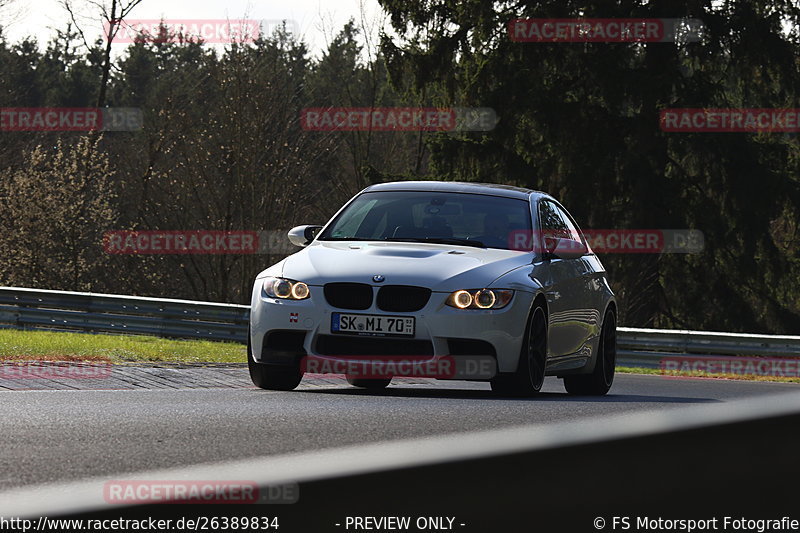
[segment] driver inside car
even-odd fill
[[[494,247],[505,248],[509,246],[509,231],[510,225],[507,215],[500,213],[487,213],[484,217],[483,223],[484,227],[483,234],[473,238],[480,241],[488,247]]]

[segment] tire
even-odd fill
[[[247,352],[248,366],[251,379],[254,385],[262,389],[286,391],[295,389],[299,384],[302,379],[303,375],[298,365],[286,367],[264,364],[256,362],[253,358],[250,340],[250,335],[248,330],[248,347]]]
[[[491,380],[491,386],[493,391],[500,394],[521,397],[533,396],[539,393],[543,384],[545,376],[547,351],[547,319],[543,307],[537,305],[531,313],[526,330],[523,345],[521,349],[517,371],[512,374],[500,374]]]
[[[568,393],[574,395],[601,396],[607,394],[613,383],[616,364],[616,318],[614,312],[609,309],[604,318],[601,334],[598,344],[598,354],[594,369],[591,374],[564,376],[564,387]]]
[[[356,387],[374,390],[378,390],[385,389],[391,382],[392,378],[378,379],[355,378],[349,375],[346,375],[346,379],[349,384]]]

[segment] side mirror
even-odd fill
[[[559,239],[555,237],[549,236],[544,236],[542,240],[542,250],[545,256],[553,256],[557,247]]]
[[[317,225],[303,225],[292,228],[288,233],[288,239],[293,244],[300,247],[304,247],[311,243],[316,236],[317,232],[322,229],[323,226]]]
[[[544,237],[544,248],[545,256],[555,257],[563,259],[573,259],[582,257],[588,253],[588,247],[580,241],[566,238],[562,238]]]

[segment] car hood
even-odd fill
[[[374,275],[385,276],[384,284],[425,286],[435,291],[448,292],[465,288],[477,288],[490,286],[491,282],[507,272],[531,262],[530,254],[518,251],[423,243],[398,243],[351,241],[317,241],[305,249],[287,258],[283,264],[282,276],[314,285],[322,285],[329,282],[355,282],[372,284]]]

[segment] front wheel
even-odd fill
[[[249,373],[252,381],[254,385],[260,388],[268,390],[277,390],[286,391],[295,389],[299,384],[302,379],[303,375],[298,365],[286,367],[265,364],[256,362],[253,358],[250,341],[250,336],[248,331],[248,345],[247,354]]]
[[[570,394],[600,396],[607,394],[613,384],[616,362],[616,319],[613,310],[608,310],[604,319],[600,338],[598,344],[597,360],[592,374],[564,376],[564,383],[566,391]]]
[[[547,319],[543,308],[539,305],[531,313],[519,359],[517,371],[512,374],[500,374],[491,380],[491,386],[493,391],[501,394],[515,396],[531,396],[540,392],[545,376],[547,352]]]

